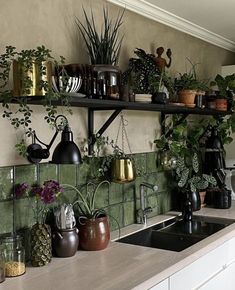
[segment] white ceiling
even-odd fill
[[[106,0],[108,1],[140,14],[144,16],[199,38],[218,46],[235,52],[235,0]]]
[[[189,0],[149,0],[145,1],[176,15],[185,19],[191,22],[200,26],[205,29],[215,33],[234,42],[235,42],[235,0],[195,0],[197,1]]]

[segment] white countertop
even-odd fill
[[[89,252],[85,251],[78,251],[74,257],[68,258],[54,258],[50,264],[41,268],[27,267],[27,271],[25,275],[14,278],[7,278],[5,282],[0,285],[0,290],[124,290],[137,289],[141,290],[148,289],[186,266],[231,238],[235,236],[235,223],[181,252],[175,252],[120,243],[114,242],[110,242],[108,248],[102,251]],[[204,208],[194,214],[235,219],[235,202],[233,206],[229,209],[218,210],[218,209]],[[160,215],[148,221],[148,226],[162,221],[168,219],[177,213],[171,212],[166,215]],[[121,230],[121,236],[140,230],[144,226],[135,224],[127,227]],[[119,236],[117,231],[112,234],[112,240]]]

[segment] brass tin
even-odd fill
[[[44,61],[42,64],[43,68],[44,67],[43,71],[43,75],[40,71],[40,65],[34,62],[33,61],[31,69],[26,70],[18,61],[14,60],[13,63],[13,95],[16,96],[41,96],[45,95],[46,91],[45,90],[40,88],[40,81],[47,81],[49,86],[51,86],[52,67],[52,63],[49,61]],[[26,89],[24,86],[24,80],[28,80],[27,79],[31,81],[32,82],[32,86],[31,87]]]
[[[112,171],[112,181],[119,183],[126,183],[135,180],[135,172],[134,168],[133,163],[130,158],[124,158],[120,159],[116,159],[112,161],[112,167],[111,165]]]

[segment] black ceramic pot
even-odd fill
[[[181,208],[183,212],[184,210],[184,205],[185,205],[187,200],[189,200],[191,204],[192,210],[193,211],[197,211],[201,209],[201,204],[199,192],[192,192],[189,190],[184,190],[183,192],[182,190],[181,203]]]
[[[162,92],[156,92],[158,93],[154,93],[152,96],[152,103],[161,104],[166,104],[167,102],[167,97],[166,93]]]
[[[73,228],[71,229],[56,229],[58,230],[53,233],[52,239],[53,249],[57,257],[69,257],[74,256],[78,248],[79,241],[78,236],[78,230],[77,228]]]

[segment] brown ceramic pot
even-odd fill
[[[69,257],[74,256],[78,248],[79,241],[78,236],[78,231],[77,227],[72,229],[58,229],[53,233],[52,240],[53,249],[57,257]]]
[[[80,219],[79,234],[80,249],[91,251],[102,250],[106,248],[109,242],[110,238],[110,232],[108,220],[107,215],[102,217],[89,219],[85,218]]]

